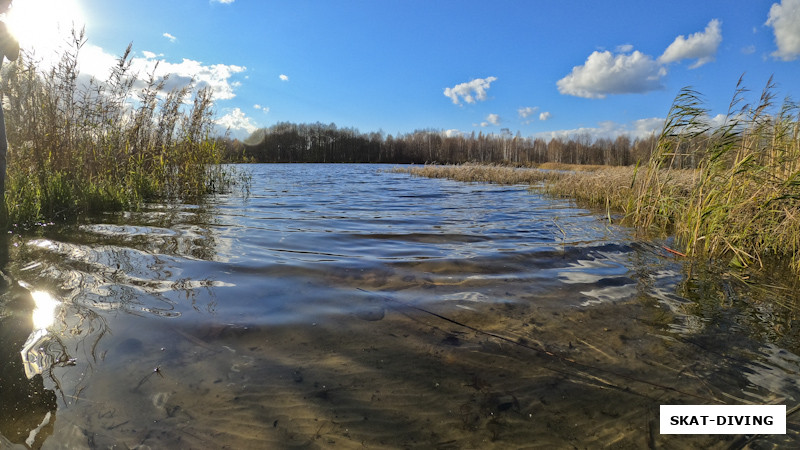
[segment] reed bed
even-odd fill
[[[642,175],[644,180],[635,194],[630,213],[634,223],[641,227],[671,225],[686,254],[726,257],[736,266],[761,265],[765,257],[788,260],[796,272],[800,272],[800,117],[798,105],[787,99],[778,107],[775,102],[774,85],[771,78],[755,104],[746,103],[747,90],[743,87],[740,79],[723,125],[713,125],[699,93],[688,88],[682,90],[673,104],[653,155]],[[697,160],[697,179],[688,195],[670,190],[668,181],[674,176],[676,161]]]
[[[407,173],[417,176],[432,178],[443,178],[466,182],[483,182],[499,184],[536,184],[563,175],[554,171],[548,171],[526,168],[520,168],[498,165],[489,165],[473,163],[457,165],[429,165],[409,167],[398,167],[392,170],[398,173]]]
[[[624,213],[626,218],[634,210],[639,193],[643,190],[644,179],[636,176],[641,169],[637,166],[624,166],[622,167],[606,167],[588,171],[574,171],[568,172],[557,178],[551,179],[543,186],[544,192],[554,196],[573,198],[583,203],[593,206],[602,207]],[[663,190],[676,198],[688,196],[697,180],[698,172],[692,169],[672,170],[664,180]],[[665,226],[670,221],[664,221]]]
[[[78,54],[85,41],[84,32],[73,32],[73,46],[64,52],[58,64],[44,71],[30,55],[23,53],[17,61],[3,66],[2,87],[8,140],[9,144],[4,217],[5,226],[34,224],[38,222],[67,221],[92,213],[136,207],[146,201],[163,200],[188,201],[224,189],[234,181],[235,173],[220,166],[221,154],[210,134],[213,126],[212,96],[209,89],[197,89],[191,84],[168,92],[164,90],[167,80],[152,76],[144,80],[131,72],[130,46],[118,60],[107,80],[87,79],[78,70]]]
[[[605,165],[579,164],[572,164],[552,162],[547,162],[533,166],[533,167],[544,170],[572,171],[585,172],[592,172],[608,168],[611,166]]]
[[[416,167],[404,167],[394,168],[395,172],[433,178],[443,178],[467,182],[485,182],[499,184],[528,184],[535,185],[551,196],[572,198],[586,205],[605,208],[627,214],[632,208],[633,200],[642,188],[642,178],[637,179],[636,174],[639,169],[633,166],[585,166],[565,164],[546,163],[536,168],[517,168],[505,166],[474,164],[450,165],[428,165]],[[697,171],[689,169],[672,171],[667,178],[663,189],[672,191],[675,196],[686,196],[696,180]]]

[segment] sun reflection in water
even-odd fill
[[[34,332],[38,330],[44,330],[51,326],[54,322],[56,309],[60,302],[47,292],[43,291],[32,291],[31,295],[35,303],[35,308],[32,313]]]
[[[49,293],[45,291],[32,291],[31,296],[35,304],[32,314],[33,329],[20,353],[22,358],[26,374],[29,379],[37,374],[41,374],[46,367],[47,363],[47,355],[40,347],[48,333],[48,329],[55,322],[56,312],[60,302]]]

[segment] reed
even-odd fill
[[[627,212],[627,207],[633,188],[631,181],[634,177],[635,168],[630,166],[624,167],[609,167],[588,171],[570,171],[557,178],[550,179],[543,187],[543,191],[553,196],[572,198],[589,206],[594,206]]]
[[[7,225],[27,225],[39,222],[66,221],[97,212],[133,208],[147,201],[162,200],[190,201],[223,189],[234,181],[235,173],[220,166],[221,155],[210,135],[214,123],[210,89],[197,89],[191,84],[168,92],[164,91],[166,80],[152,75],[144,82],[131,72],[131,47],[118,59],[107,80],[85,80],[78,71],[78,53],[86,41],[84,32],[73,32],[72,45],[53,68],[45,70],[30,55],[23,53],[17,61],[3,66],[2,91],[5,95],[5,115],[9,145],[7,182],[5,200]]]
[[[788,258],[795,271],[800,271],[800,152],[800,117],[798,105],[787,99],[778,107],[775,102],[774,84],[771,78],[755,104],[746,103],[747,91],[740,80],[722,126],[713,126],[700,94],[688,88],[682,90],[673,104],[653,155],[643,174],[644,179],[632,198],[631,216],[635,224],[643,227],[670,224],[687,254],[728,257],[734,265],[745,266],[762,263],[764,257]],[[672,190],[669,180],[675,176],[676,161],[692,159],[698,166],[696,179],[688,193]]]

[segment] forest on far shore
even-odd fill
[[[552,162],[556,163],[625,166],[648,160],[658,136],[634,139],[622,134],[614,139],[602,138],[594,139],[587,133],[566,138],[558,137],[549,140],[513,135],[505,128],[501,134],[474,133],[450,135],[440,130],[427,129],[394,136],[378,132],[362,133],[353,128],[339,128],[334,124],[299,124],[283,122],[255,132],[244,141],[225,139],[221,141],[228,162],[309,163],[364,163],[421,164],[425,163],[456,164],[469,162],[506,164],[524,166]]]

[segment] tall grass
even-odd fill
[[[150,200],[195,200],[209,193],[226,188],[234,174],[218,165],[222,157],[210,135],[213,124],[212,98],[210,89],[197,89],[191,84],[165,93],[166,79],[158,79],[153,73],[144,81],[131,71],[131,50],[130,45],[111,70],[107,80],[85,79],[78,70],[78,55],[86,40],[83,32],[73,32],[72,44],[54,67],[45,70],[29,55],[23,52],[18,61],[4,66],[1,89],[5,96],[4,106],[9,147],[5,203],[7,210],[6,225],[71,220],[89,213],[133,207]]]
[[[713,123],[699,93],[688,88],[683,89],[675,99],[653,155],[642,174],[643,179],[631,202],[631,217],[638,226],[670,225],[689,255],[728,256],[735,265],[761,264],[765,257],[788,258],[795,269],[800,271],[800,117],[798,105],[787,99],[778,107],[775,102],[775,86],[771,78],[755,104],[745,102],[747,92],[740,80],[728,112],[721,127]],[[689,192],[677,192],[670,181],[675,175],[676,162],[692,158],[698,167],[696,179]]]

